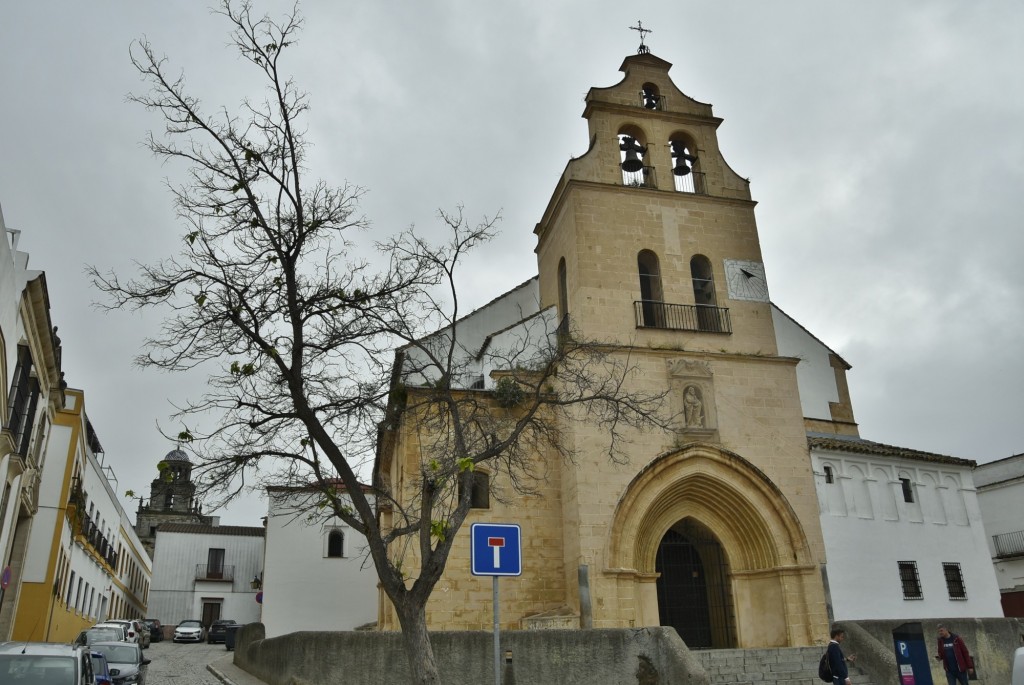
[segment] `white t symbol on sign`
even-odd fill
[[[493,549],[493,565],[495,569],[500,568],[500,550],[505,544],[505,539],[501,537],[487,537],[487,545]]]

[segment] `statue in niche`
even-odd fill
[[[686,388],[684,395],[684,415],[685,427],[690,428],[705,428],[705,419],[703,403],[700,391],[696,386],[691,385]]]

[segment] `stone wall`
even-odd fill
[[[707,685],[708,680],[696,656],[688,650],[672,628],[639,629],[512,631],[501,635],[503,685],[668,685]],[[300,632],[266,640],[263,624],[251,624],[239,629],[233,663],[271,685],[396,685],[408,682],[408,668],[400,633],[345,632],[329,633]],[[476,685],[493,682],[493,634],[484,631],[431,633],[431,639],[444,685]]]

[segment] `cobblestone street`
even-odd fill
[[[146,657],[150,659],[146,681],[147,685],[220,685],[220,681],[206,669],[206,665],[212,661],[224,656],[226,652],[223,644],[176,644],[169,640],[154,643],[145,652]]]

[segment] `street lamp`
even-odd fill
[[[262,581],[259,575],[257,573],[250,582],[250,587],[254,590],[260,590],[262,586]]]

